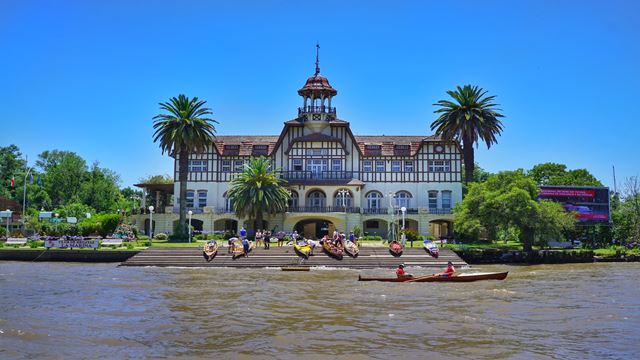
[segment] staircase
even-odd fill
[[[413,248],[406,249],[400,258],[392,256],[386,247],[367,247],[361,248],[358,258],[353,258],[346,255],[342,260],[337,260],[325,254],[321,248],[316,248],[313,255],[307,260],[302,261],[291,246],[273,247],[267,250],[260,248],[252,250],[248,258],[242,257],[233,260],[226,247],[221,247],[218,251],[217,256],[210,262],[206,262],[200,248],[185,248],[153,247],[142,251],[122,263],[121,266],[153,266],[192,267],[231,267],[254,268],[292,266],[323,267],[333,267],[357,269],[384,268],[395,268],[398,264],[403,263],[408,267],[418,267],[437,269],[444,269],[449,260],[457,267],[468,265],[451,250],[441,248],[439,258],[435,259],[426,253],[425,249]]]

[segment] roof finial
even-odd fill
[[[319,62],[319,49],[320,47],[319,42],[317,42],[316,47],[316,63],[315,76],[316,76],[320,73]]]

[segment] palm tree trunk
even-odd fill
[[[473,178],[475,164],[474,155],[473,141],[467,137],[463,137],[463,149],[462,149],[464,160],[465,169],[464,180],[465,184],[474,181],[474,176]]]
[[[183,148],[179,153],[179,160],[178,158],[179,166],[179,172],[178,176],[180,184],[179,193],[179,220],[178,225],[175,230],[175,235],[180,237],[184,237],[187,233],[186,216],[187,209],[186,208],[186,194],[187,190],[188,168],[188,160],[189,153]]]
[[[262,211],[258,211],[256,214],[255,218],[255,222],[254,231],[257,231],[258,229],[262,229],[263,218],[263,214]]]

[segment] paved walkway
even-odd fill
[[[314,267],[322,266],[358,269],[383,268],[395,268],[399,263],[403,263],[408,267],[419,267],[438,269],[444,269],[448,261],[452,261],[456,267],[468,265],[451,250],[441,248],[439,258],[435,259],[426,253],[425,249],[413,248],[406,249],[400,258],[392,256],[387,248],[377,247],[361,247],[359,256],[355,259],[345,255],[342,260],[337,260],[325,254],[321,248],[317,248],[313,256],[301,263],[292,246],[272,246],[268,251],[261,248],[253,250],[248,258],[242,257],[233,260],[226,247],[220,248],[216,257],[210,262],[206,262],[202,255],[202,250],[197,248],[183,248],[153,247],[142,251],[121,264],[123,266],[165,266],[188,267],[242,267],[246,268],[267,267],[276,267],[298,265]]]

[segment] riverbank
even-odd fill
[[[114,250],[110,249],[98,250],[87,249],[83,250],[55,249],[0,249],[0,260],[11,261],[37,261],[41,262],[45,261],[60,262],[92,262],[96,263],[109,262],[123,262],[140,252],[137,250]]]
[[[472,248],[467,249],[455,249],[454,252],[470,265],[485,264],[549,264],[581,263],[604,262],[640,262],[640,255],[631,255],[621,252],[598,255],[596,251],[579,249],[577,250],[540,250],[528,252],[508,249],[498,249],[488,248],[484,249]]]

